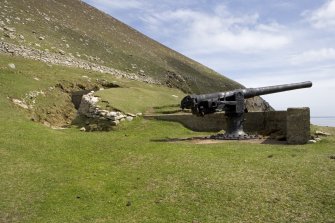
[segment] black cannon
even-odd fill
[[[220,135],[219,139],[249,139],[254,137],[247,134],[243,131],[244,113],[247,112],[245,104],[245,99],[251,98],[257,96],[275,93],[292,90],[304,88],[308,88],[312,86],[312,82],[308,81],[306,82],[289,84],[255,88],[239,89],[231,91],[197,95],[189,95],[183,98],[181,102],[181,109],[191,109],[193,114],[199,116],[203,116],[207,114],[211,114],[216,112],[220,112],[224,111],[227,119],[227,125],[226,134]]]

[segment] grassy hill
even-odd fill
[[[13,0],[9,1],[2,1],[0,3],[2,14],[0,19],[4,25],[17,30],[14,34],[16,39],[5,38],[5,40],[18,44],[28,45],[34,48],[51,51],[56,53],[61,50],[76,57],[92,61],[99,64],[111,67],[128,72],[140,73],[144,73],[156,79],[165,84],[179,88],[187,92],[207,92],[225,89],[232,89],[240,86],[239,84],[188,58],[168,48],[149,38],[128,26],[96,9],[78,0],[69,1],[67,0],[47,0],[43,1],[37,0]],[[2,32],[6,33],[6,29]],[[20,35],[23,36],[21,40]]]

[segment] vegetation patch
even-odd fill
[[[184,95],[185,94],[172,88],[153,86],[155,85],[142,85],[141,87],[137,86],[125,88],[115,88],[97,92],[95,95],[100,97],[104,101],[100,104],[110,109],[116,109],[128,113],[133,113],[146,112],[158,106],[173,106],[179,104]]]

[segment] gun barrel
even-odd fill
[[[190,108],[194,107],[198,104],[207,101],[207,102],[212,101],[231,101],[235,100],[235,96],[237,92],[242,92],[245,99],[268,94],[276,93],[280,92],[293,90],[312,87],[312,82],[308,81],[305,82],[288,84],[272,86],[263,87],[255,88],[239,89],[231,91],[223,92],[209,93],[211,94],[190,95],[186,96],[181,102],[181,108]]]
[[[312,82],[308,81],[306,82],[296,83],[280,85],[264,87],[254,88],[243,89],[244,96],[245,98],[249,98],[257,96],[275,93],[286,91],[294,90],[303,88],[307,88],[312,87]]]

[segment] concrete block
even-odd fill
[[[287,113],[286,128],[286,132],[287,142],[290,144],[305,144],[309,141],[310,137],[310,109],[308,108],[288,108]]]

